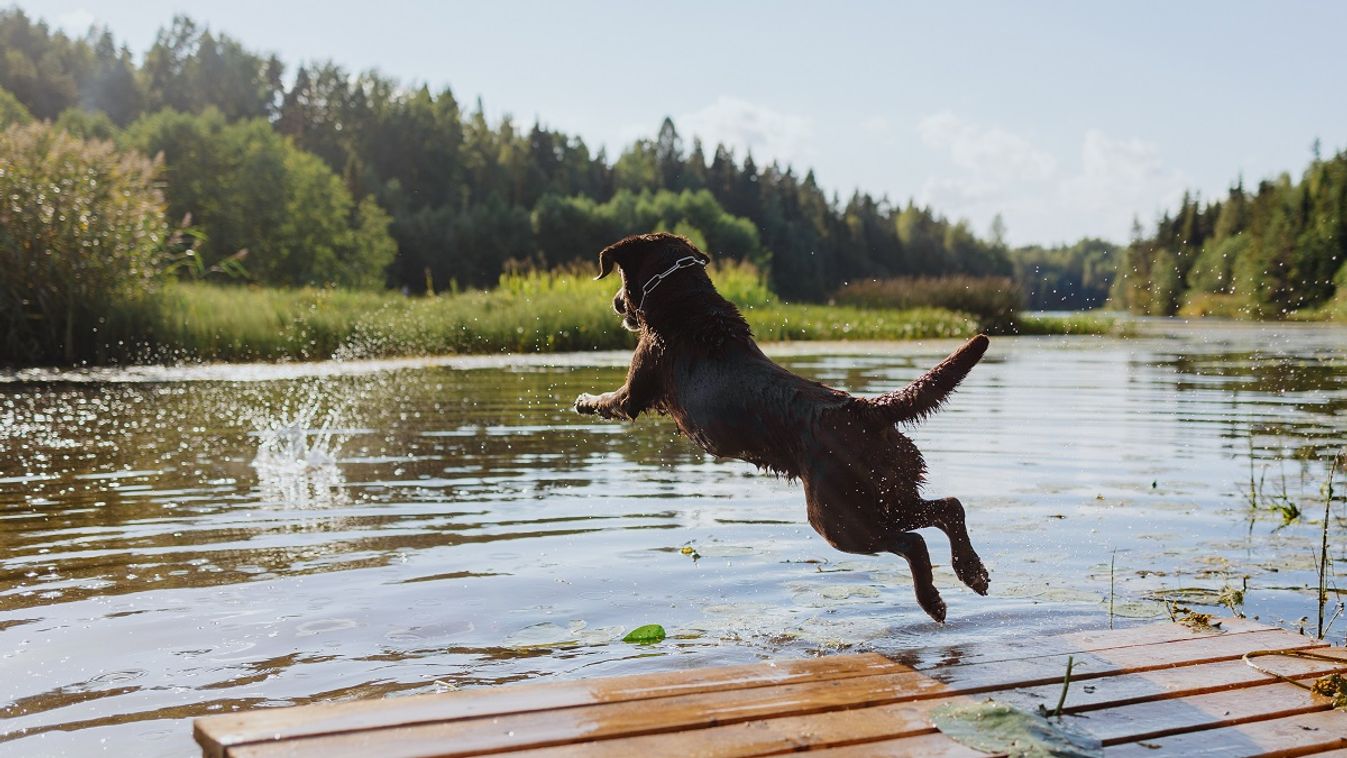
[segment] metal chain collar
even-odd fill
[[[688,268],[694,265],[706,266],[706,262],[694,256],[690,255],[679,259],[675,264],[666,270],[653,276],[645,282],[642,288],[640,300],[636,307],[636,311],[641,312],[647,295],[651,292],[666,278],[680,269]]]

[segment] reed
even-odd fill
[[[1331,508],[1334,497],[1334,480],[1337,474],[1339,465],[1347,455],[1347,451],[1334,456],[1331,460],[1327,480],[1324,486],[1324,513],[1321,528],[1321,544],[1317,564],[1318,581],[1317,608],[1317,639],[1324,639],[1327,630],[1325,626],[1325,609],[1328,602],[1328,574],[1330,567],[1328,534],[1331,517]]]

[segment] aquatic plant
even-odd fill
[[[1323,521],[1321,527],[1321,537],[1320,550],[1317,560],[1318,588],[1317,597],[1317,625],[1316,638],[1323,639],[1327,631],[1324,621],[1325,610],[1328,600],[1328,575],[1331,565],[1331,559],[1328,548],[1328,535],[1331,518],[1331,508],[1334,497],[1333,485],[1340,463],[1347,458],[1347,450],[1334,456],[1331,460],[1327,479],[1323,485],[1324,503]]]

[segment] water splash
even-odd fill
[[[343,432],[346,403],[333,400],[327,391],[328,382],[317,382],[307,386],[294,403],[289,403],[278,412],[259,414],[253,418],[258,446],[252,465],[257,474],[259,494],[264,501],[299,507],[313,507],[340,504],[350,499],[338,460],[341,446],[347,435]]]

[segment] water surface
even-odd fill
[[[0,754],[194,756],[188,718],[237,709],[438,691],[538,678],[573,678],[863,650],[891,651],[1161,619],[1167,598],[1208,610],[1223,599],[1253,617],[1313,630],[1325,460],[1347,442],[1347,331],[1337,327],[1162,322],[1135,338],[1000,338],[947,408],[911,432],[929,460],[929,496],[958,495],[968,507],[972,539],[992,571],[991,596],[979,598],[954,580],[943,535],[927,533],[951,620],[938,627],[917,608],[903,560],[836,553],[807,527],[800,488],[699,452],[660,417],[625,426],[572,414],[574,396],[620,385],[627,355],[614,353],[266,366],[221,366],[10,374],[0,389]],[[776,348],[778,359],[797,372],[855,392],[875,393],[901,386],[949,351],[952,342],[901,344],[803,344]],[[671,638],[653,647],[621,643],[625,631],[648,622],[665,625]],[[1331,522],[1333,558],[1343,565],[1347,511],[1339,495]],[[1307,511],[1284,525],[1288,503]],[[1340,641],[1347,623],[1338,618],[1330,636]]]

